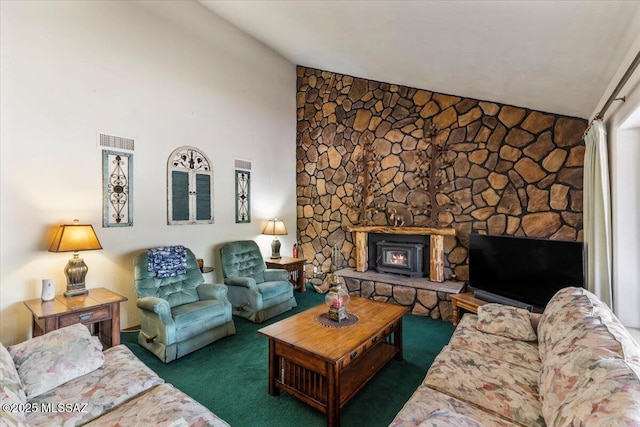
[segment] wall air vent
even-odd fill
[[[238,170],[244,170],[249,171],[251,170],[252,162],[249,160],[247,160],[235,158],[234,160],[235,162],[235,169]]]
[[[132,139],[120,137],[99,133],[99,143],[100,147],[107,148],[105,147],[124,150],[133,151],[134,149],[134,140]]]

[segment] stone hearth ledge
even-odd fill
[[[380,273],[370,270],[363,272],[359,272],[351,268],[346,268],[335,271],[336,276],[342,277],[350,294],[362,297],[396,304],[408,307],[414,315],[425,316],[452,322],[452,310],[450,298],[450,294],[457,294],[463,292],[465,288],[465,283],[452,281],[434,282],[424,278],[410,278],[392,274]]]

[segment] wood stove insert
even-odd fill
[[[423,257],[424,245],[419,243],[413,243],[391,242],[383,240],[376,242],[376,271],[384,273],[392,273],[405,275],[412,278],[423,277]]]

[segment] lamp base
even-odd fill
[[[85,287],[85,279],[88,269],[82,258],[79,258],[77,253],[74,253],[73,259],[72,257],[66,266],[64,271],[67,278],[67,289],[63,296],[67,297],[88,294],[88,290]]]
[[[68,289],[64,294],[65,297],[71,297],[88,294],[90,292],[85,288],[80,289]]]
[[[273,240],[271,245],[272,251],[271,259],[281,259],[280,252],[281,247],[281,243],[277,238]]]

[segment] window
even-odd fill
[[[236,177],[236,223],[251,223],[250,210],[250,171],[237,170],[235,171]]]
[[[213,223],[213,173],[210,160],[206,155],[195,147],[183,146],[173,151],[169,157],[167,169],[167,180],[168,225]]]
[[[251,160],[239,159],[234,159],[235,167],[235,211],[236,223],[251,223],[251,218],[250,188],[251,168],[252,164]]]

